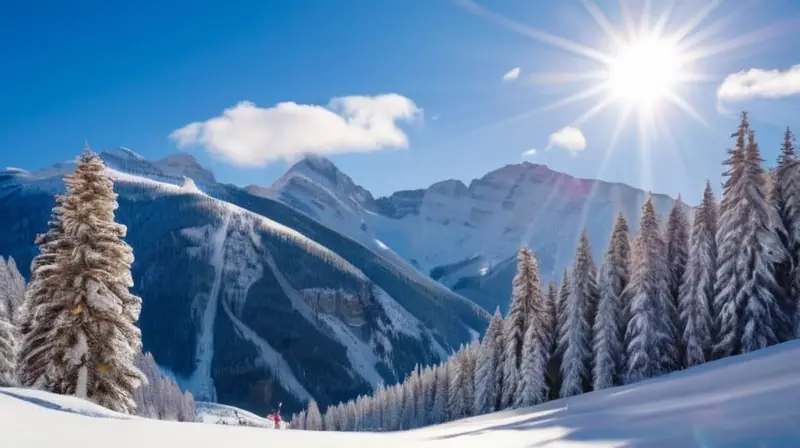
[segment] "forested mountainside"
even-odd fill
[[[152,163],[125,149],[102,153],[120,199],[117,220],[129,228],[126,240],[133,248],[136,259],[132,267],[135,285],[132,291],[144,299],[140,322],[145,350],[151,352],[161,367],[170,372],[200,400],[213,400],[263,414],[281,400],[287,410],[296,409],[312,396],[322,403],[336,402],[368,392],[382,382],[394,384],[417,365],[436,362],[486,329],[489,315],[469,301],[415,271],[400,260],[390,260],[285,205],[215,181],[212,175],[184,155]],[[35,174],[13,169],[0,174],[0,206],[4,218],[0,223],[0,253],[15,257],[24,276],[36,251],[35,234],[45,231],[55,195],[63,188],[61,177],[72,169],[69,162]]]

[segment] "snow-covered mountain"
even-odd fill
[[[264,414],[282,400],[287,411],[297,410],[311,396],[324,405],[368,392],[380,382],[393,383],[405,376],[416,364],[433,364],[486,328],[489,313],[418,272],[400,258],[387,257],[277,201],[253,195],[237,187],[220,184],[188,154],[151,162],[127,149],[120,149],[102,153],[120,199],[117,219],[130,229],[126,239],[134,250],[134,292],[144,299],[140,322],[145,348],[179,383],[192,390],[198,400],[217,401]],[[36,249],[33,243],[36,234],[46,230],[54,195],[64,189],[60,178],[73,169],[69,162],[33,173],[16,170],[0,172],[0,254],[15,256],[25,274]]]
[[[605,249],[615,215],[622,211],[633,230],[637,228],[640,209],[648,193],[623,184],[575,178],[540,165],[528,163],[507,165],[471,182],[469,186],[455,179],[437,182],[426,189],[397,192],[387,197],[375,198],[327,159],[315,155],[300,160],[270,187],[247,187],[253,194],[277,199],[305,213],[328,226],[339,231],[388,256],[407,260],[421,271],[461,294],[471,298],[491,312],[498,305],[505,309],[509,301],[511,280],[515,270],[515,255],[521,244],[527,244],[534,250],[545,278],[559,275],[572,261],[579,234],[584,228],[588,231],[596,257],[600,258]],[[674,202],[669,196],[655,194],[653,198],[657,211],[665,215]]]
[[[793,448],[799,446],[800,392],[800,342],[796,341],[725,359],[624,387],[613,388],[547,403],[536,407],[496,413],[410,431],[390,433],[326,432],[237,427],[195,423],[164,422],[120,415],[77,398],[19,389],[0,389],[0,446],[35,448],[105,448],[174,447],[176,442],[194,448],[285,446],[296,448],[346,447],[355,448],[433,447],[544,447],[749,447]]]

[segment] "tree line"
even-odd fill
[[[663,226],[650,198],[642,205],[638,232],[634,237],[623,215],[617,215],[602,263],[597,268],[586,231],[581,234],[572,267],[564,271],[559,285],[551,282],[543,289],[535,256],[526,246],[519,250],[509,312],[504,318],[497,309],[482,340],[462,346],[450,359],[435,366],[418,367],[401,383],[387,387],[382,385],[371,395],[329,407],[323,414],[313,400],[304,411],[292,416],[292,429],[343,431],[391,431],[409,429],[507,409],[527,407],[596,390],[633,383],[714,360],[754,351],[800,337],[800,168],[794,136],[787,127],[775,169],[766,171],[754,130],[750,126],[746,111],[742,113],[738,128],[731,136],[736,142],[727,152],[721,201],[717,201],[710,183],[706,182],[701,203],[691,213],[678,196]]]

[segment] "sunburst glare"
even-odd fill
[[[595,116],[610,104],[617,104],[627,111],[619,116],[632,118],[642,143],[646,144],[654,138],[656,131],[655,123],[660,120],[664,106],[675,107],[699,124],[708,127],[707,122],[682,93],[682,87],[694,83],[713,81],[716,77],[693,69],[702,61],[774,37],[775,27],[770,26],[748,32],[735,39],[729,39],[722,44],[707,42],[712,38],[721,34],[734,16],[742,12],[742,8],[735,8],[726,16],[702,27],[703,23],[722,2],[718,0],[699,2],[693,14],[679,23],[671,23],[674,2],[669,2],[661,11],[651,11],[651,1],[638,2],[642,6],[637,16],[625,0],[620,0],[620,23],[616,24],[591,0],[580,0],[586,11],[598,27],[598,31],[612,43],[608,48],[595,48],[524,24],[481,6],[474,0],[453,0],[465,10],[539,42],[550,45],[597,64],[597,68],[579,72],[567,67],[562,71],[534,74],[527,80],[535,84],[585,84],[549,104],[503,119],[503,123],[559,108],[581,101],[594,100],[590,106],[573,121],[572,125],[580,124]]]

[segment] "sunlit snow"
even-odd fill
[[[9,447],[46,448],[57,446],[64,448],[124,448],[189,446],[193,448],[285,446],[295,448],[342,447],[504,447],[611,447],[615,446],[682,447],[761,446],[775,448],[800,446],[800,374],[800,340],[745,355],[730,358],[626,387],[615,388],[551,402],[538,407],[492,414],[412,431],[393,433],[361,433],[317,432],[224,426],[210,424],[166,422],[126,417],[78,399],[19,389],[0,389],[0,445]]]

